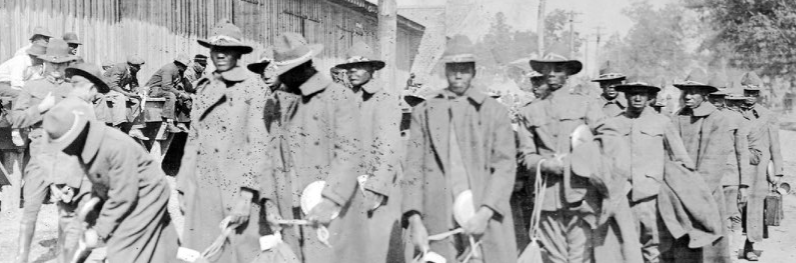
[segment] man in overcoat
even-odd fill
[[[9,118],[14,129],[32,129],[28,135],[31,158],[25,168],[23,195],[25,200],[21,222],[19,241],[19,250],[17,254],[16,262],[27,262],[31,243],[34,236],[38,213],[45,200],[47,193],[52,190],[50,186],[54,181],[52,175],[62,176],[75,170],[65,169],[60,173],[53,172],[58,156],[55,152],[46,149],[42,130],[42,105],[59,101],[67,96],[73,88],[65,79],[65,70],[70,62],[77,58],[68,53],[68,46],[66,42],[60,39],[53,39],[48,45],[46,53],[38,56],[44,61],[46,70],[44,78],[26,82],[19,95],[13,103],[12,111]],[[72,198],[63,198],[62,202],[70,203]]]
[[[725,217],[726,219],[722,181],[726,174],[726,164],[733,145],[731,141],[730,125],[726,117],[707,100],[708,94],[719,90],[710,84],[707,76],[702,70],[696,69],[683,82],[674,85],[682,91],[682,96],[685,106],[676,113],[672,118],[676,128],[683,141],[689,156],[694,162],[696,171],[704,180],[718,205],[721,219],[721,238],[709,245],[701,248],[691,248],[687,246],[688,238],[684,237],[676,240],[674,246],[664,258],[678,262],[730,262]]]
[[[184,79],[183,75],[190,60],[188,56],[184,54],[179,54],[172,62],[168,63],[155,72],[145,86],[150,88],[149,96],[155,98],[166,98],[162,109],[161,116],[167,126],[166,128],[168,132],[177,133],[184,131],[177,127],[174,122],[177,115],[177,105],[178,99],[183,100],[190,99],[190,95],[184,89]]]
[[[266,171],[265,149],[267,137],[263,117],[267,89],[258,77],[239,64],[242,55],[252,52],[254,48],[242,42],[243,35],[240,28],[223,19],[213,30],[210,38],[197,40],[199,44],[210,49],[210,56],[217,70],[197,82],[197,91],[191,116],[192,127],[189,131],[181,166],[177,176],[177,186],[182,195],[185,212],[185,223],[182,247],[200,252],[208,248],[222,232],[219,226],[235,229],[228,238],[228,242],[218,254],[206,260],[210,262],[250,262],[259,254],[260,223],[261,207],[259,203],[260,190],[258,178]]]
[[[274,61],[276,72],[285,89],[277,92],[277,102],[285,112],[281,113],[277,123],[270,124],[269,160],[273,162],[268,172],[262,178],[261,198],[265,201],[266,214],[273,231],[280,231],[284,240],[303,262],[367,262],[370,237],[367,225],[367,207],[357,181],[361,143],[358,138],[359,118],[356,98],[352,90],[335,83],[317,70],[313,64],[313,57],[319,54],[324,47],[319,44],[309,44],[301,35],[294,33],[284,33],[277,38],[274,48]],[[308,220],[312,225],[302,226],[276,226],[279,218]],[[328,235],[317,235],[328,230]],[[322,188],[314,187],[321,184]]]
[[[519,164],[529,171],[535,171],[543,159],[541,170],[547,181],[544,199],[541,209],[540,238],[545,262],[591,262],[593,249],[592,232],[597,226],[597,213],[599,209],[600,197],[588,178],[577,176],[570,173],[564,157],[571,152],[570,134],[580,125],[588,125],[591,130],[595,129],[605,115],[595,99],[569,92],[571,84],[567,82],[569,76],[576,74],[583,68],[579,61],[571,60],[556,54],[548,54],[545,58],[530,60],[532,68],[545,75],[550,94],[524,108],[521,113],[524,120],[517,132],[525,139],[520,137]]]
[[[399,154],[401,145],[400,131],[401,111],[399,98],[375,78],[376,71],[384,68],[385,63],[377,58],[370,46],[363,42],[356,42],[349,51],[346,62],[335,66],[348,71],[348,77],[355,95],[359,110],[359,131],[362,153],[362,161],[359,174],[366,177],[362,184],[369,212],[369,221],[372,249],[367,253],[374,257],[367,262],[391,262],[402,261],[401,245],[400,208],[401,197],[399,172],[401,167]]]
[[[742,76],[741,83],[747,100],[743,112],[743,116],[752,122],[753,129],[759,129],[762,136],[760,146],[761,153],[760,162],[754,167],[755,172],[750,181],[750,191],[744,214],[744,224],[747,236],[743,252],[744,257],[750,260],[758,260],[760,255],[754,252],[754,243],[762,241],[766,237],[767,227],[764,223],[763,213],[764,199],[770,191],[770,185],[778,185],[783,175],[783,162],[779,137],[779,123],[775,114],[758,103],[763,81],[753,72],[748,72]]]
[[[615,86],[624,83],[627,77],[620,73],[617,73],[610,65],[608,61],[606,64],[600,71],[600,75],[591,81],[599,84],[602,91],[597,100],[598,100],[603,111],[608,118],[617,116],[623,112],[627,108],[626,101],[620,97],[620,92],[615,90]]]
[[[449,42],[444,57],[448,87],[413,108],[407,155],[407,168],[404,185],[403,216],[407,223],[411,241],[417,254],[437,253],[449,262],[455,262],[469,256],[477,262],[513,262],[517,254],[512,214],[509,201],[513,188],[516,169],[516,147],[507,108],[471,84],[476,72],[472,47],[454,40]],[[461,227],[465,233],[452,235],[439,240],[429,240],[429,236],[438,234]],[[472,202],[465,202],[458,208],[454,205],[467,191],[472,193]],[[471,209],[475,212],[468,218],[456,219],[458,209]],[[481,245],[472,246],[471,238]]]
[[[108,109],[103,109],[101,105],[99,110],[105,110],[110,116],[110,120],[104,120],[118,127],[123,123],[127,122],[132,124],[128,133],[131,137],[142,140],[150,140],[144,136],[140,129],[144,127],[144,121],[141,106],[141,99],[139,83],[137,76],[138,72],[145,61],[136,55],[131,55],[127,57],[126,62],[118,63],[110,69],[105,72],[104,76],[111,90],[104,99],[111,102],[112,106]]]
[[[107,262],[173,262],[177,252],[177,234],[167,210],[170,188],[165,176],[158,163],[136,142],[124,133],[96,121],[91,121],[77,108],[86,107],[83,101],[66,99],[44,113],[43,128],[48,145],[51,149],[78,157],[79,162],[92,184],[92,195],[100,200],[96,221],[82,235],[87,248],[94,249],[101,243],[106,243]]]

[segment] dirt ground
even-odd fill
[[[763,251],[759,262],[768,263],[796,262],[796,195],[792,194],[784,198],[785,219],[780,227],[770,228],[770,238],[756,245],[756,249]],[[36,235],[33,245],[30,262],[54,262],[54,247],[57,234],[57,213],[54,205],[45,205],[39,216]],[[0,214],[0,263],[12,262],[17,246],[18,226],[19,218],[5,212]],[[796,187],[796,146],[796,131],[781,130],[780,134],[786,175],[785,180]],[[169,210],[174,214],[178,211],[175,194],[172,198]],[[174,218],[181,233],[182,218]],[[734,259],[735,262],[744,262],[746,260]],[[173,184],[173,180],[169,181]]]

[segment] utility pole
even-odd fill
[[[381,77],[384,81],[386,90],[394,94],[399,94],[398,85],[396,85],[396,59],[397,23],[397,5],[396,0],[379,0],[378,5],[378,29],[380,58],[386,63],[385,69],[381,71]]]
[[[545,14],[546,0],[539,0],[539,6],[537,24],[537,32],[538,38],[537,36],[538,54],[539,58],[544,57],[544,50],[545,28]]]
[[[571,11],[567,13],[569,17],[569,31],[570,35],[569,44],[570,50],[569,59],[574,58],[575,52],[575,47],[574,42],[575,34],[574,30],[575,16],[581,14],[573,11]]]

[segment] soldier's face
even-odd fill
[[[687,88],[683,90],[683,97],[686,107],[693,109],[698,107],[704,102],[707,95],[707,92],[701,89],[697,88]]]
[[[464,93],[471,85],[472,80],[475,75],[475,67],[474,63],[447,63],[446,66],[446,77],[449,84],[449,88],[451,91],[460,95]]]
[[[272,88],[278,87],[281,83],[278,77],[275,73],[276,73],[276,67],[274,66],[270,66],[265,68],[262,74],[263,79],[266,84],[267,85]]]
[[[649,105],[650,97],[651,97],[649,91],[643,88],[632,88],[624,92],[627,100],[628,108],[629,111],[637,112],[641,112]]]
[[[369,82],[372,78],[374,70],[373,67],[368,64],[358,64],[348,69],[348,77],[350,82],[353,86],[358,87],[363,85]]]
[[[81,97],[87,96],[83,99],[93,97],[97,92],[97,90],[92,82],[86,78],[82,76],[77,75],[73,75],[70,79],[70,81],[73,87]]]
[[[550,90],[548,85],[542,82],[543,83],[534,83],[532,92],[536,98],[543,98],[547,97],[550,93]]]
[[[709,96],[709,98],[708,98],[711,104],[718,108],[722,108],[725,107],[725,98],[722,96]]]
[[[79,46],[78,44],[68,44],[69,48],[69,53],[73,55],[77,55],[77,53]]]
[[[141,66],[142,65],[132,65],[131,63],[130,68],[131,74],[134,75],[140,70]]]
[[[224,72],[230,70],[236,66],[241,56],[241,52],[236,49],[214,46],[210,52],[210,56],[218,72]]]
[[[45,36],[37,35],[38,36],[34,36],[33,40],[31,41],[33,44],[37,44],[46,46],[49,42],[49,40],[50,38]]]
[[[760,92],[756,90],[745,90],[744,92],[744,96],[747,97],[745,102],[749,105],[753,105],[758,102],[759,96],[760,96]]]
[[[548,86],[553,90],[557,90],[564,85],[565,85],[569,74],[567,70],[564,65],[565,64],[556,63],[554,64],[547,64],[544,66],[542,74],[546,76]]]
[[[615,90],[615,86],[620,84],[623,82],[621,81],[615,80],[611,80],[609,81],[603,81],[599,82],[601,87],[603,91],[603,95],[608,99],[613,99],[617,97],[619,93]]]
[[[736,111],[740,111],[741,107],[741,104],[745,101],[741,100],[726,100],[725,103],[727,106],[727,108]]]

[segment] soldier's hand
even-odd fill
[[[739,190],[738,203],[741,204],[746,204],[748,200],[748,187],[740,187]]]
[[[411,236],[411,241],[415,248],[424,253],[426,253],[430,248],[428,236],[428,232],[423,224],[419,214],[413,214],[409,219],[409,229]]]
[[[274,232],[280,231],[281,227],[279,221],[283,219],[279,211],[277,206],[270,200],[266,200],[263,205],[263,209],[265,210],[266,221]]]
[[[774,187],[778,187],[781,182],[783,175],[779,174],[772,177],[771,182],[774,186]]]
[[[42,113],[48,110],[54,106],[56,102],[55,98],[52,94],[52,92],[50,92],[45,96],[44,100],[43,98],[37,107],[37,108],[40,113]]]
[[[88,249],[92,249],[98,247],[100,242],[99,243],[100,239],[98,233],[92,228],[90,228],[83,232],[83,241]]]
[[[542,164],[541,170],[545,173],[547,174],[562,175],[564,170],[563,163],[563,161],[559,158],[549,158],[551,159],[546,159]]]
[[[464,228],[466,234],[479,238],[483,235],[486,230],[488,226],[489,221],[495,213],[489,207],[482,206],[474,216],[464,224],[463,228]]]
[[[240,194],[237,200],[232,209],[230,216],[230,220],[229,225],[234,226],[239,226],[245,224],[249,219],[252,203],[253,193],[247,190],[241,190]]]
[[[317,225],[329,225],[333,219],[335,219],[339,214],[340,206],[334,202],[326,198],[323,198],[323,201],[314,207],[307,216],[307,219]]]
[[[377,209],[383,205],[386,201],[387,200],[386,196],[370,190],[365,189],[365,195],[366,203],[368,211],[372,211]]]

